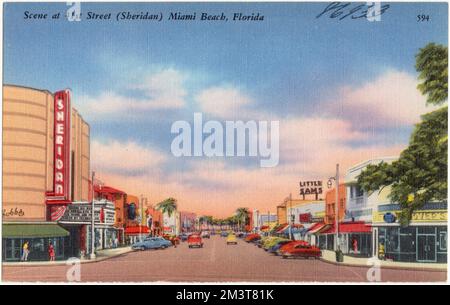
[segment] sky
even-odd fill
[[[66,88],[72,89],[72,103],[91,127],[91,166],[97,177],[106,184],[135,195],[144,194],[153,205],[168,197],[176,197],[180,209],[218,217],[229,216],[239,207],[275,212],[277,207],[291,192],[294,198],[298,197],[298,182],[305,180],[325,180],[334,174],[335,164],[339,162],[343,175],[351,166],[372,158],[398,155],[407,146],[410,134],[422,114],[433,110],[416,88],[415,54],[429,42],[448,45],[447,3],[386,3],[389,7],[378,22],[370,22],[366,19],[330,18],[329,12],[316,19],[328,3],[101,3],[81,3],[81,22],[69,22],[66,18],[39,20],[24,19],[24,12],[47,14],[64,13],[69,7],[64,3],[41,4],[19,3],[4,3],[3,83],[56,91]],[[171,133],[171,125],[178,120],[192,122],[195,112],[202,113],[204,121],[249,120],[279,121],[279,165],[271,168],[260,168],[260,157],[174,157],[170,148],[175,135]],[[264,15],[264,21],[166,21],[170,12],[224,14],[231,19],[234,13]],[[115,14],[123,11],[137,14],[145,12],[164,15],[161,22],[145,20],[115,21]],[[112,14],[113,20],[86,20],[87,13]],[[429,15],[428,21],[418,22],[417,15]],[[358,5],[354,3],[346,11]]]

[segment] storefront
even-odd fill
[[[447,236],[448,232],[447,223],[447,203],[429,203],[423,208],[414,212],[409,226],[403,228],[398,222],[399,206],[394,204],[379,206],[378,211],[374,216],[373,222],[374,228],[374,239],[377,243],[373,254],[381,259],[406,262],[437,263],[447,263]]]
[[[28,246],[29,252],[28,261],[36,261],[49,260],[48,250],[51,242],[55,250],[55,259],[60,260],[65,258],[65,243],[70,233],[55,223],[32,223],[28,224],[20,223],[10,223],[2,225],[2,261],[20,261],[22,254],[22,249],[25,242],[28,242]]]
[[[60,219],[58,223],[71,233],[67,243],[71,248],[72,256],[79,257],[91,253],[91,231],[92,209],[92,203],[88,202],[75,202],[68,206],[64,214]],[[94,218],[95,222],[95,249],[98,250],[117,247],[119,236],[122,232],[114,226],[115,222],[115,212],[114,203],[107,200],[100,200],[95,202]]]

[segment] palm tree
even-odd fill
[[[248,208],[243,207],[236,209],[236,216],[238,223],[238,228],[241,229],[242,225],[242,224],[246,224],[246,223],[249,218],[249,212]]]
[[[160,202],[156,205],[156,209],[160,211],[164,214],[167,214],[170,218],[177,209],[177,200],[174,198],[170,197],[164,200],[165,201]],[[176,232],[176,220],[175,222],[175,234]]]

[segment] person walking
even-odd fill
[[[29,250],[29,243],[30,242],[26,241],[25,242],[23,245],[22,250],[22,254],[21,261],[26,261],[28,260]]]
[[[48,252],[50,261],[55,261],[55,250],[52,242],[51,241],[48,248]]]

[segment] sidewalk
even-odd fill
[[[358,266],[369,267],[373,266],[375,261],[378,263],[381,268],[400,269],[406,269],[422,271],[439,271],[437,272],[447,271],[447,264],[437,263],[415,263],[401,262],[387,261],[379,260],[375,258],[365,258],[353,257],[344,255],[344,259],[342,263],[336,263],[336,256],[334,251],[326,250],[322,250],[322,260],[328,263],[332,263],[336,265],[351,266]]]
[[[88,258],[79,259],[81,263],[90,263],[99,262],[110,258],[119,256],[127,253],[132,251],[130,246],[125,247],[121,247],[113,249],[98,250],[96,253],[96,259],[92,260]],[[18,262],[2,262],[2,266],[15,266],[19,267],[30,266],[47,266],[64,265],[68,265],[68,260],[61,260],[57,261],[40,261]]]

